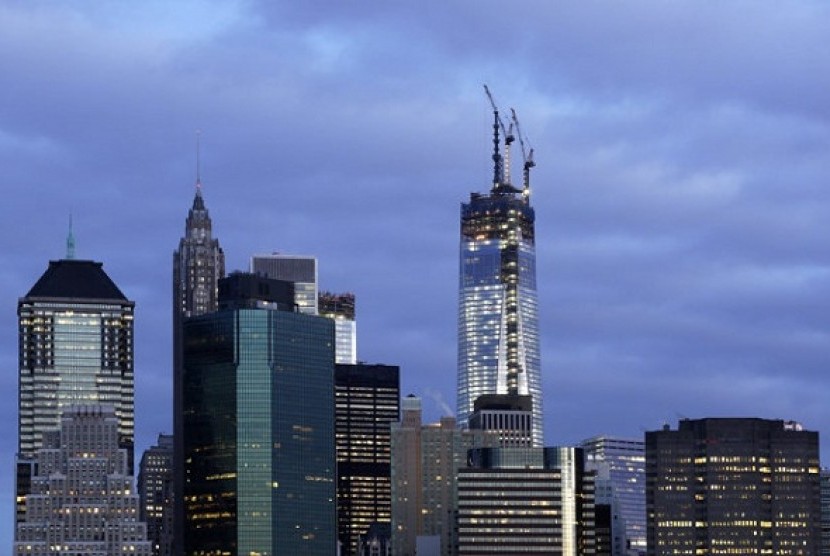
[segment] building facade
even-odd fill
[[[291,282],[295,284],[295,302],[300,313],[318,315],[318,270],[317,259],[311,256],[293,255],[275,253],[270,255],[255,255],[251,258],[250,267],[251,273],[261,275],[269,278]]]
[[[189,556],[211,554],[246,555],[332,555],[337,550],[334,370],[334,329],[330,319],[279,309],[294,302],[290,299],[221,299],[222,310],[185,320],[183,327],[184,411],[182,416],[186,481],[184,489],[185,510],[184,551]],[[257,277],[261,282],[255,291],[285,292],[284,283]],[[220,281],[220,291],[245,292],[247,287],[222,287],[226,281],[245,280],[247,275],[234,275]]]
[[[159,434],[156,445],[150,447],[143,453],[139,466],[137,485],[140,502],[140,520],[146,523],[148,540],[152,543],[153,556],[172,556],[174,535],[173,518],[173,435]]]
[[[173,292],[173,375],[174,431],[174,475],[173,480],[174,502],[174,530],[182,532],[184,525],[184,508],[175,502],[183,499],[184,477],[183,430],[183,394],[182,331],[183,321],[187,318],[213,312],[218,309],[218,282],[225,274],[225,264],[224,253],[217,239],[213,237],[212,221],[203,199],[201,179],[197,176],[193,201],[185,222],[185,231],[173,256],[172,288]],[[180,544],[174,539],[174,554],[179,556],[183,553]]]
[[[458,470],[457,519],[457,554],[461,556],[534,553],[578,556],[595,554],[593,476],[584,472],[584,458],[581,448],[483,448],[470,451],[469,466]]]
[[[41,444],[34,457],[37,471],[31,481],[31,492],[27,494],[26,509],[22,521],[17,524],[14,546],[15,556],[51,556],[58,554],[93,556],[121,556],[125,554],[151,556],[151,543],[147,540],[145,524],[139,520],[139,500],[132,487],[133,478],[129,471],[129,455],[121,445],[120,420],[110,406],[90,405],[72,407],[63,411],[59,429],[43,433]]]
[[[682,419],[677,430],[665,429],[646,433],[646,481],[648,554],[656,556],[688,554],[739,554],[818,555],[820,543],[820,482],[818,432],[804,431],[798,423],[752,418],[709,418],[696,420]]]
[[[324,316],[333,319],[335,323],[336,353],[336,364],[357,364],[357,344],[355,310],[355,296],[351,293],[344,293],[338,294],[325,291],[318,295],[318,308],[320,316]]]
[[[646,551],[645,441],[641,440],[601,436],[597,436],[581,442],[581,446],[585,452],[586,468],[596,473],[596,502],[610,507],[612,536],[612,556],[644,556]]]
[[[469,202],[461,205],[458,337],[458,364],[457,409],[459,426],[466,427],[473,412],[476,399],[484,394],[515,394],[531,396],[533,407],[533,446],[543,446],[543,414],[537,302],[535,241],[535,214],[530,202],[530,190],[527,180],[521,189],[512,185],[499,150],[499,117],[496,111],[494,147],[495,168],[492,189],[486,194],[472,193]]]
[[[44,433],[59,428],[63,412],[75,405],[105,404],[113,408],[118,421],[119,445],[128,453],[128,467],[131,474],[134,439],[134,363],[133,330],[134,302],[128,300],[102,268],[102,263],[85,260],[63,259],[50,262],[48,268],[26,295],[18,300],[19,346],[18,446],[16,479],[17,515],[19,520],[25,510],[24,503],[34,469],[32,459],[42,445]]]
[[[441,554],[447,556],[454,554],[456,481],[458,469],[466,466],[468,450],[477,447],[493,447],[499,444],[499,435],[481,430],[459,430],[454,417],[444,417],[437,423],[422,425],[421,399],[411,395],[401,400],[401,421],[392,426],[392,542],[393,554],[403,556],[415,556],[418,545],[438,545]]]
[[[399,420],[400,393],[399,386],[399,367],[386,365],[371,365],[362,363],[354,365],[337,364],[335,370],[335,423],[337,458],[337,489],[338,535],[342,556],[357,556],[360,536],[366,533],[374,522],[387,524],[391,523],[391,449],[390,426]]]

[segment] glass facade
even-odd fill
[[[607,504],[610,508],[613,516],[612,545],[613,549],[612,556],[643,556],[646,551],[645,459],[645,444],[643,440],[639,440],[599,436],[582,441],[581,446],[585,451],[587,468],[596,472],[597,504]]]
[[[186,320],[183,331],[184,361],[184,457],[187,480],[184,488],[185,510],[185,555],[225,554],[231,555],[334,554],[336,543],[334,412],[334,334],[331,320],[290,312],[253,309],[231,309]]]
[[[317,261],[316,257],[280,254],[276,253],[271,255],[256,255],[251,258],[250,271],[255,274],[262,275],[269,278],[293,282],[295,286],[295,301],[299,311],[305,314],[318,315],[318,282]]]
[[[527,196],[507,185],[498,185],[487,195],[473,193],[469,203],[463,203],[461,209],[461,229],[459,295],[457,412],[460,426],[467,427],[476,399],[483,394],[511,394],[530,395],[532,399],[532,432],[534,446],[543,444],[541,380],[539,344],[534,225],[535,215]]]
[[[16,518],[18,522],[26,515],[26,497],[32,486],[31,478],[37,470],[33,458],[44,442],[44,436],[60,427],[62,413],[74,406],[102,404],[112,408],[116,417],[119,446],[126,451],[129,473],[133,471],[134,417],[133,302],[128,300],[104,271],[102,263],[85,260],[64,259],[50,262],[46,271],[18,303],[19,346],[18,445],[16,483]]]

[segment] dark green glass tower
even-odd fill
[[[336,549],[334,394],[334,331],[331,319],[282,310],[293,305],[291,284],[240,273],[220,281],[220,311],[187,319],[183,326],[183,407],[185,480],[185,554],[268,555],[332,555]]]

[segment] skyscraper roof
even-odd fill
[[[102,263],[88,260],[63,259],[55,261],[50,261],[48,268],[27,294],[26,297],[80,299],[106,299],[127,301],[126,297],[106,273],[102,270]]]

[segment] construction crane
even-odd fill
[[[534,167],[535,163],[533,159],[534,150],[531,148],[526,152],[525,141],[522,136],[519,123],[514,109],[511,107],[512,122],[515,126],[522,152],[524,164],[523,169],[523,188],[522,192],[524,197],[528,200],[530,193],[530,169]]]
[[[505,154],[503,170],[502,175],[496,177],[496,183],[510,184],[510,147],[515,139],[513,132],[513,123],[511,122],[509,128],[506,128],[499,114],[499,110],[487,85],[484,83],[484,88],[494,112],[495,118],[504,136]],[[494,157],[497,165],[499,156],[497,151]],[[498,149],[498,142],[496,139],[495,144],[496,149]]]

